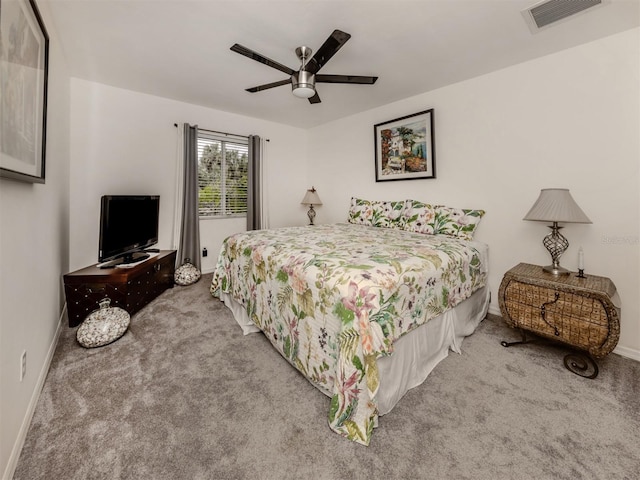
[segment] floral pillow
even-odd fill
[[[386,228],[396,228],[401,229],[404,217],[403,213],[405,209],[405,201],[372,201],[360,199],[352,197],[349,212],[349,223]]]
[[[407,200],[407,204],[403,214],[404,219],[401,223],[404,230],[411,232],[425,234],[434,234],[434,227],[435,209],[432,205],[413,200]]]
[[[433,221],[433,234],[442,234],[466,240],[472,240],[474,233],[478,226],[485,212],[484,210],[477,210],[453,208],[444,206],[435,206],[435,215]]]
[[[462,239],[467,240],[472,240],[475,231],[485,211],[481,210],[461,209],[439,205],[435,206],[418,201],[412,200],[407,200],[407,204],[404,213],[404,220],[402,223],[402,228],[407,231],[424,234],[440,234]]]

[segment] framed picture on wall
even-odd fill
[[[433,109],[424,111],[374,125],[376,182],[385,181],[435,178],[434,133],[434,126]]]
[[[27,182],[44,183],[45,174],[46,115],[49,38],[34,0],[0,0],[0,92],[0,176]]]

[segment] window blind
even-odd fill
[[[198,172],[199,194],[199,216],[204,217],[216,217],[245,216],[247,212],[248,145],[247,138],[238,136],[226,136],[203,130],[198,130]]]

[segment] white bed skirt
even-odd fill
[[[389,413],[408,390],[421,384],[440,361],[447,357],[449,349],[460,354],[464,337],[471,335],[486,316],[490,300],[490,290],[486,285],[454,308],[438,316],[400,338],[394,343],[394,354],[378,359],[378,366],[380,378],[380,388],[377,396],[379,416]]]
[[[379,415],[388,414],[408,390],[421,384],[440,361],[448,355],[449,349],[460,354],[463,339],[474,332],[487,313],[490,301],[490,288],[485,286],[454,308],[431,320],[395,341],[393,354],[379,359],[378,364],[380,379],[380,387],[377,395],[378,411]],[[220,298],[231,311],[245,334],[260,332],[248,316],[243,306],[227,294],[222,293]],[[325,394],[330,396],[329,392],[319,389]]]

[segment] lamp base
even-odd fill
[[[310,204],[310,207],[307,213],[309,220],[309,225],[314,225],[314,219],[316,215],[316,213],[312,204]]]
[[[569,275],[571,272],[563,267],[559,266],[549,265],[544,267],[543,266],[543,271],[559,276],[560,275]]]
[[[560,275],[568,275],[570,272],[566,269],[560,266],[559,261],[560,257],[567,249],[569,245],[568,241],[560,232],[561,227],[559,227],[557,222],[553,221],[553,225],[549,226],[552,231],[544,237],[543,244],[549,252],[552,258],[552,264],[543,268],[544,271],[557,276]]]

